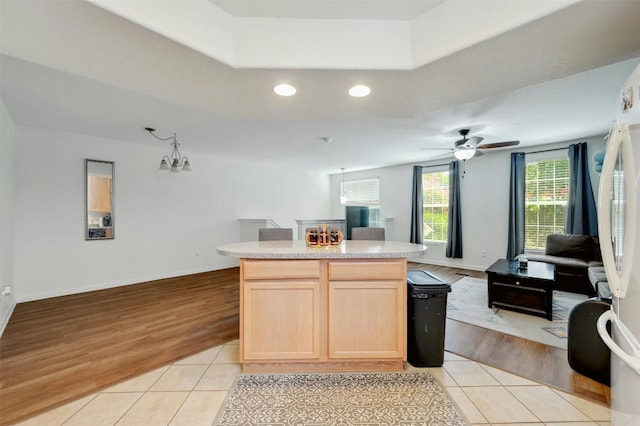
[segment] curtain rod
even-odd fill
[[[441,164],[427,165],[425,166],[419,165],[419,167],[426,168],[436,167],[447,166],[450,164],[448,163],[445,163]]]
[[[568,147],[563,147],[561,148],[552,148],[544,150],[534,151],[529,152],[525,152],[525,154],[531,154],[548,152],[564,150],[568,150],[570,148]]]

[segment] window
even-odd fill
[[[422,174],[423,184],[423,235],[425,241],[431,241],[446,242],[448,230],[449,190],[449,171],[441,171],[439,172],[430,172]]]
[[[564,229],[568,197],[569,181],[569,162],[567,158],[527,162],[525,174],[525,248],[544,250],[547,235],[553,233],[562,233]]]
[[[369,226],[374,227],[383,227],[379,204],[379,178],[370,179],[349,181],[341,182],[341,193],[345,194],[347,198],[347,205],[363,206],[369,206]]]
[[[341,193],[346,195],[348,204],[363,205],[375,205],[379,204],[379,178],[371,179],[352,181],[346,181],[341,184]]]

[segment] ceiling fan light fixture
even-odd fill
[[[467,160],[473,157],[476,153],[475,148],[462,148],[454,151],[454,155],[456,159],[461,160]]]

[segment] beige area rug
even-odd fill
[[[567,349],[567,323],[570,311],[577,304],[587,299],[587,296],[566,292],[554,291],[553,300],[553,321],[534,316],[497,308],[488,308],[488,300],[487,279],[465,277],[452,285],[452,291],[448,294],[447,307],[447,318],[471,324],[542,343],[564,349]]]
[[[397,373],[313,373],[291,374],[241,374],[218,416],[216,425],[416,425],[465,425],[464,420],[448,396],[434,377],[426,372],[401,372]]]

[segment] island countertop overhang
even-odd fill
[[[321,247],[308,247],[305,241],[297,240],[288,240],[286,241],[256,241],[226,244],[218,247],[217,252],[221,255],[240,258],[255,259],[377,259],[400,258],[411,258],[424,255],[428,249],[424,245],[395,241],[345,240],[340,245]]]

